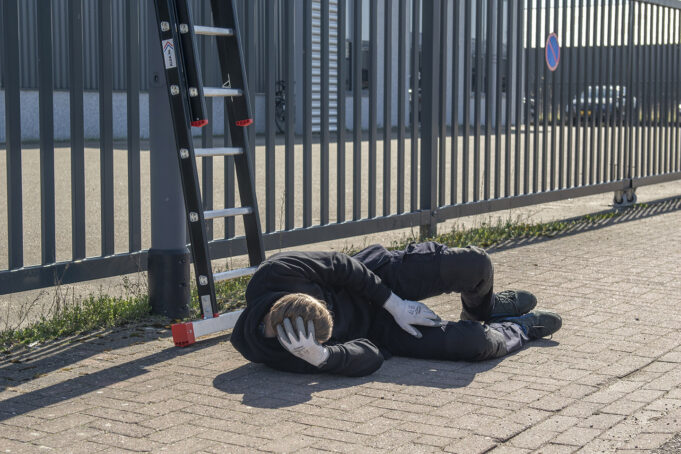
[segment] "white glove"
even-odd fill
[[[392,292],[390,296],[383,306],[393,317],[398,325],[405,331],[417,338],[422,338],[422,333],[411,325],[434,326],[441,326],[441,318],[424,304],[416,301],[404,300]]]
[[[283,320],[284,327],[280,324],[276,326],[279,342],[285,349],[295,356],[317,367],[322,366],[327,360],[330,354],[327,348],[320,345],[316,340],[313,321],[309,320],[306,334],[303,318],[298,316],[296,320],[297,330],[297,336],[289,318]]]

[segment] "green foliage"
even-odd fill
[[[110,328],[146,318],[151,313],[147,295],[130,298],[117,298],[106,296],[91,296],[84,300],[70,304],[59,305],[51,314],[41,316],[41,319],[23,328],[9,329],[0,332],[0,349],[5,349],[17,344],[29,344],[35,342],[42,342],[53,339],[82,333],[96,329]]]

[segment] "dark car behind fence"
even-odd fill
[[[247,64],[256,108],[254,160],[266,248],[273,249],[409,227],[431,234],[439,222],[456,217],[612,191],[630,201],[636,187],[680,178],[681,55],[679,1],[589,0],[375,0],[254,0],[239,3]],[[0,263],[0,294],[145,270],[147,257],[146,168],[143,126],[156,107],[142,103],[149,78],[146,0],[1,0],[2,130],[5,191],[0,192],[0,201],[6,208],[0,220],[0,249],[8,252]],[[209,159],[202,163],[204,205],[233,205],[238,193],[230,160]],[[213,258],[243,255],[246,245],[238,226],[218,219],[211,225]],[[223,134],[222,104],[208,102],[214,121],[196,137],[204,147],[230,144]],[[550,33],[557,33],[561,59],[555,72],[546,67],[544,45]],[[215,55],[204,41],[199,46],[205,76],[217,83]],[[196,23],[210,24],[205,5],[193,1]],[[85,141],[88,120],[99,124],[95,142]],[[22,139],[29,128],[38,130],[37,143]],[[116,173],[119,157],[125,161],[123,177]],[[65,128],[68,138],[61,142],[54,133]],[[125,126],[123,138],[115,132],[119,124]],[[96,215],[86,215],[86,208],[94,206]],[[185,229],[184,225],[168,225],[167,229]],[[27,175],[35,181],[26,190]]]

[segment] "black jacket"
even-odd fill
[[[274,368],[291,372],[306,373],[326,372],[349,376],[360,376],[369,374],[380,368],[385,355],[367,338],[377,311],[388,298],[391,291],[379,278],[361,262],[344,254],[335,252],[293,252],[276,254],[261,264],[249,283],[246,293],[247,307],[239,318],[231,336],[231,342],[244,357],[253,362],[262,363]],[[278,299],[289,293],[305,293],[325,302],[333,317],[334,326],[330,340],[324,344],[331,353],[325,365],[318,368],[292,355],[281,346],[276,338],[264,338],[261,326],[263,318]]]

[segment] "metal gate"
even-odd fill
[[[266,248],[273,249],[408,227],[433,233],[438,222],[456,217],[612,191],[626,202],[638,186],[680,179],[681,66],[680,1],[588,0],[353,0],[330,1],[260,0],[246,2],[243,21],[252,45],[245,46],[249,65],[261,64],[263,90],[257,97],[256,121],[266,133],[255,138],[254,160]],[[20,17],[19,0],[2,0],[2,62],[5,136],[3,184],[0,249],[9,251],[0,264],[0,294],[145,270],[147,249],[146,156],[139,134],[139,73],[144,52],[139,52],[139,33],[146,33],[146,23],[139,23],[136,0],[122,1],[126,11],[127,107],[128,141],[117,144],[112,135],[114,89],[111,74],[111,0],[101,1],[97,26],[100,34],[98,93],[101,133],[97,144],[83,140],[83,27],[82,1],[68,2],[69,91],[55,93],[52,51],[55,39],[50,4],[37,10],[38,91],[30,95],[20,91],[21,48],[18,37],[25,18]],[[202,164],[203,196],[206,209],[233,206],[236,194],[232,162],[214,158]],[[241,227],[218,219],[212,224],[212,256],[229,257],[245,253]],[[71,140],[66,144],[54,142],[54,122],[70,119]],[[21,143],[20,128],[39,122],[40,144]],[[200,139],[204,146],[229,145],[229,137],[215,136],[209,127]],[[39,105],[37,119],[20,117],[32,95]],[[283,133],[277,133],[275,118],[284,105]],[[64,117],[56,116],[62,99],[70,101]],[[211,55],[203,54],[205,73],[210,75]],[[96,216],[86,215],[86,204],[96,207]],[[286,91],[277,90],[277,80],[286,80]],[[222,105],[211,106],[218,115]]]

